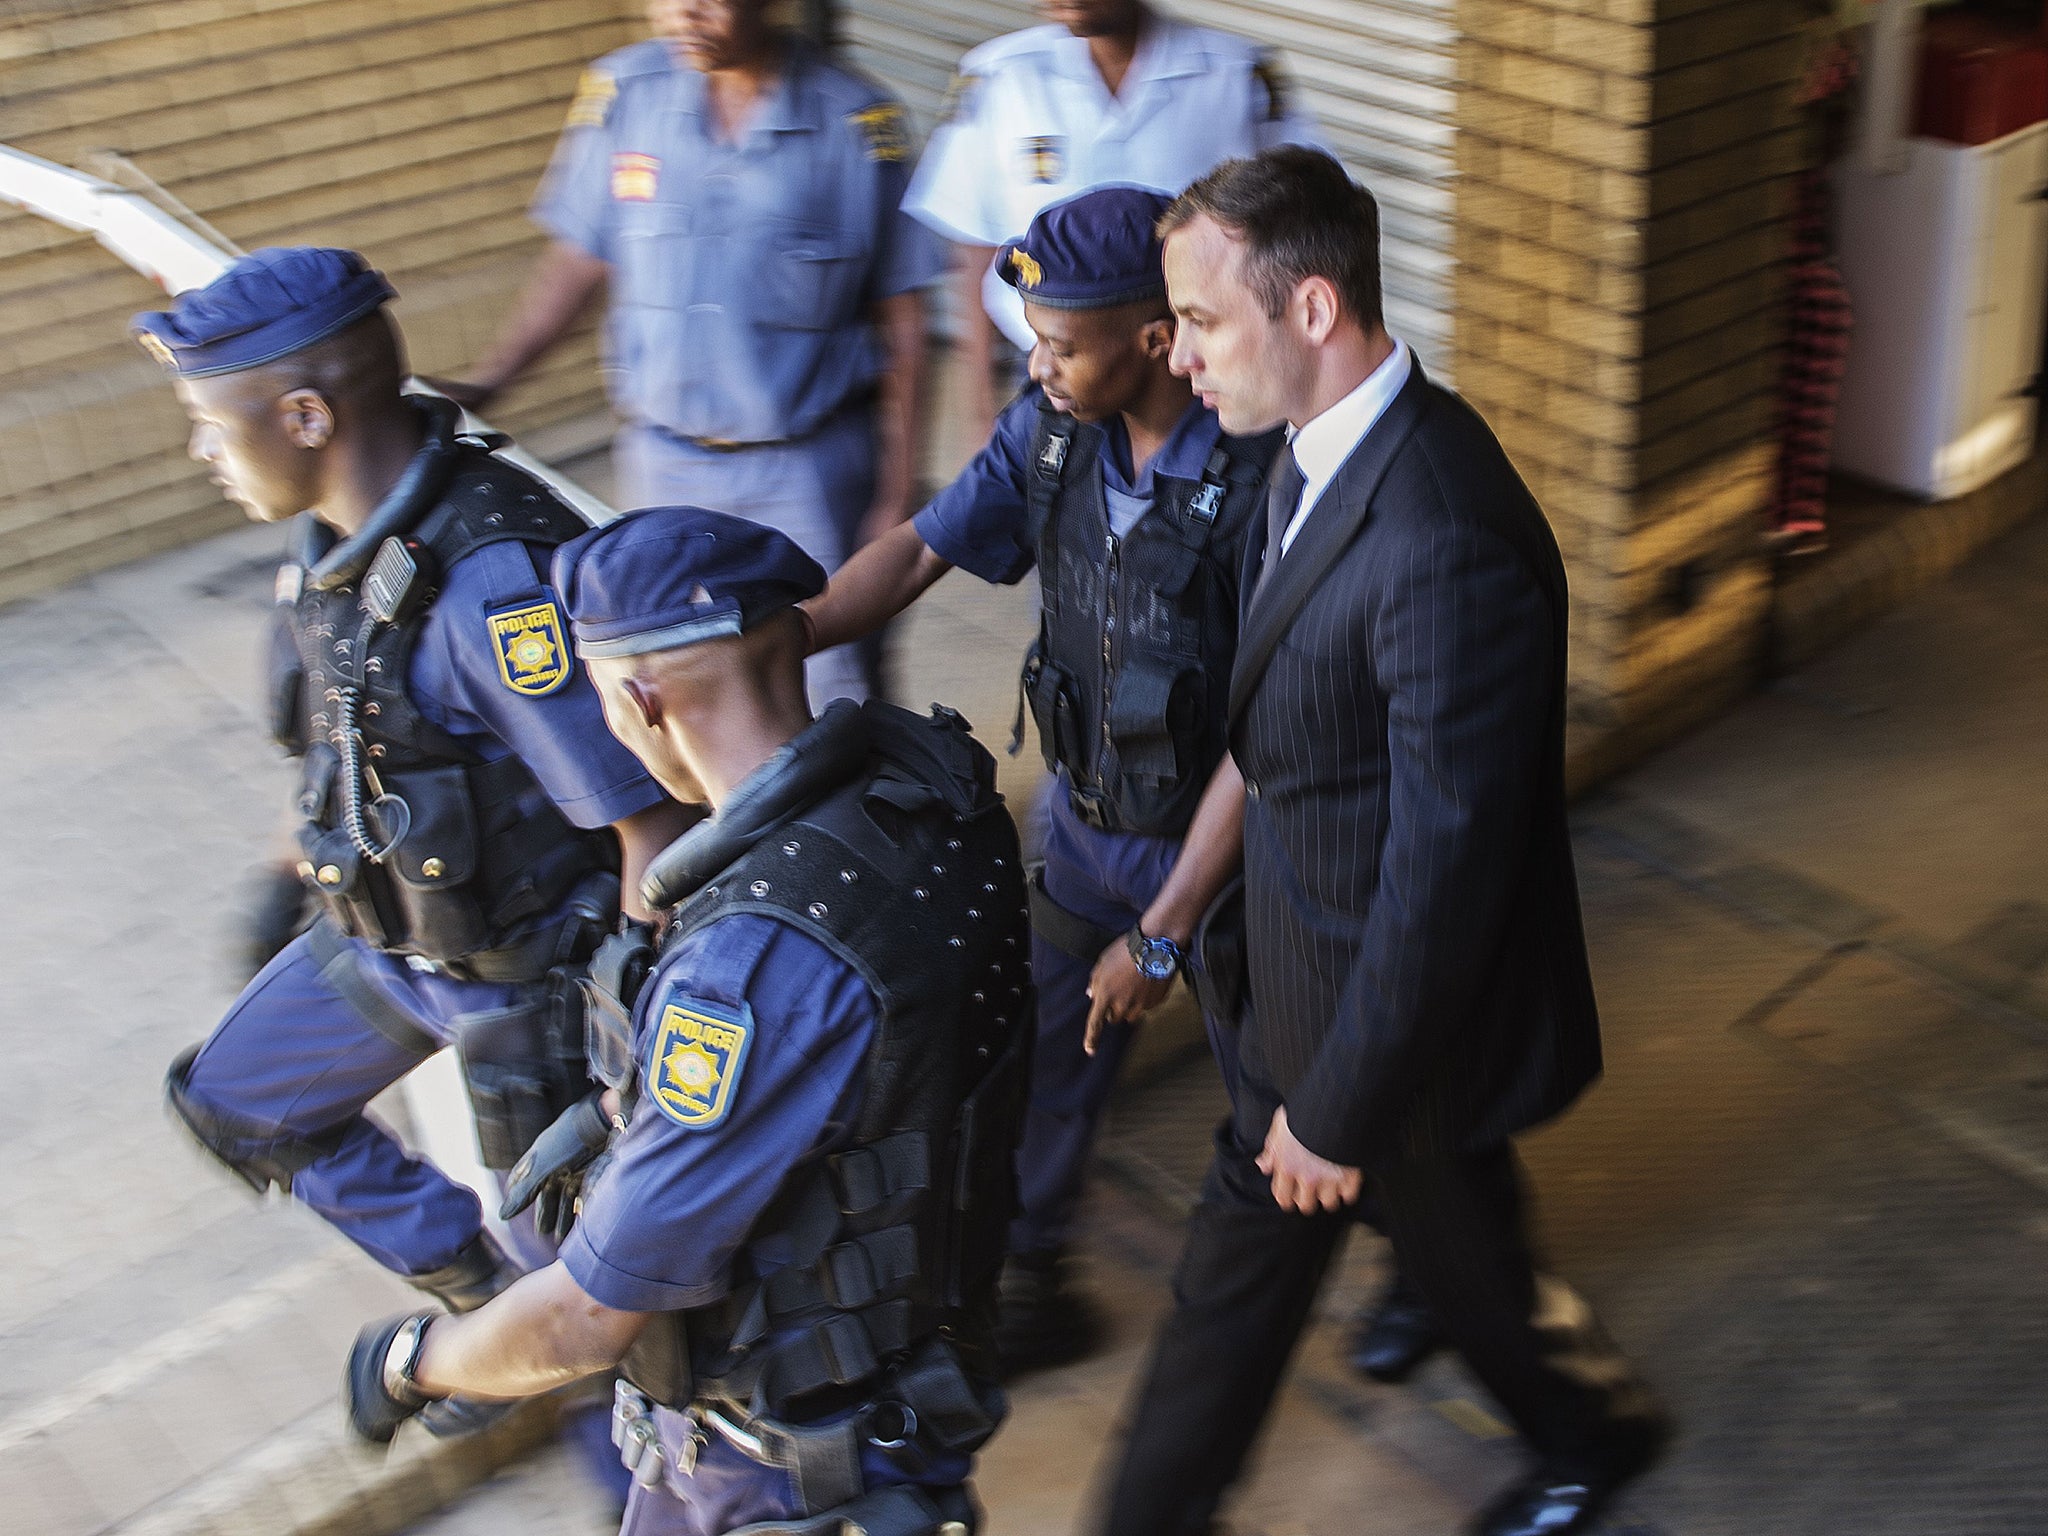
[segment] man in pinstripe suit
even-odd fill
[[[1327,155],[1289,147],[1223,166],[1185,192],[1162,220],[1170,301],[1179,321],[1173,361],[1232,432],[1296,428],[1270,477],[1265,537],[1250,540],[1243,627],[1230,695],[1231,764],[1242,779],[1249,1005],[1233,1107],[1197,1208],[1108,1512],[1114,1536],[1207,1531],[1256,1434],[1353,1204],[1370,1178],[1401,1261],[1467,1360],[1536,1453],[1533,1468],[1478,1518],[1483,1536],[1558,1536],[1590,1527],[1617,1488],[1650,1464],[1667,1431],[1658,1403],[1566,1286],[1534,1272],[1510,1137],[1564,1110],[1599,1072],[1599,1037],[1565,814],[1563,771],[1566,593],[1562,560],[1543,516],[1482,419],[1435,384],[1381,322],[1375,203]]]

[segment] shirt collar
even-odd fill
[[[1103,426],[1105,440],[1098,456],[1107,488],[1136,497],[1151,498],[1157,474],[1186,479],[1199,478],[1221,430],[1216,415],[1197,400],[1192,400],[1164,442],[1131,483],[1127,481],[1118,461],[1129,457],[1128,429],[1120,413]]]
[[[742,146],[757,132],[808,131],[820,126],[815,95],[807,89],[814,56],[808,40],[790,33],[774,86],[760,103],[739,142]],[[686,80],[681,108],[709,122],[708,95],[705,76],[670,52],[671,67]]]
[[[1412,356],[1406,344],[1395,337],[1393,350],[1373,372],[1348,394],[1290,435],[1296,462],[1309,490],[1326,486],[1392,402],[1411,374]],[[1308,506],[1312,499],[1305,493],[1302,505]]]
[[[1154,11],[1149,16],[1117,100],[1129,100],[1134,86],[1151,81],[1201,73],[1203,61],[1189,44],[1190,30],[1185,24]],[[1076,79],[1093,79],[1099,86],[1103,83],[1084,39],[1069,33],[1056,40],[1052,55],[1061,73]]]

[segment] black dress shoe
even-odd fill
[[[1431,1310],[1419,1300],[1396,1295],[1390,1297],[1374,1312],[1360,1316],[1347,1355],[1354,1369],[1375,1380],[1390,1384],[1404,1381],[1447,1341]]]
[[[1508,1488],[1485,1509],[1471,1528],[1473,1536],[1566,1536],[1591,1529],[1620,1489],[1653,1464],[1670,1438],[1670,1423],[1660,1412],[1632,1422],[1617,1432],[1603,1457],[1604,1467],[1598,1472],[1543,1466]]]
[[[1613,1494],[1613,1488],[1578,1482],[1555,1481],[1540,1472],[1513,1485],[1488,1506],[1471,1528],[1474,1536],[1565,1536],[1590,1529]]]
[[[1059,1366],[1083,1358],[1095,1350],[1105,1330],[1094,1302],[1074,1287],[1064,1253],[1012,1254],[1001,1277],[996,1344],[1001,1363],[1007,1375]]]

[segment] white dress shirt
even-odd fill
[[[1293,433],[1291,443],[1304,483],[1298,506],[1282,535],[1280,553],[1284,556],[1334,478],[1394,400],[1412,372],[1412,356],[1406,344],[1395,337],[1393,352],[1355,389]]]
[[[1312,121],[1292,99],[1271,50],[1231,34],[1156,15],[1147,25],[1118,94],[1111,95],[1083,39],[1054,24],[999,37],[970,51],[961,61],[945,120],[934,134],[906,194],[904,210],[955,242],[992,247],[1023,234],[1042,208],[1094,187],[1128,183],[1174,195],[1221,162],[1283,143],[1321,144]],[[1016,292],[991,272],[982,283],[985,309],[1013,342],[1027,351],[1034,341]]]

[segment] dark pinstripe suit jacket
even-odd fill
[[[1286,1104],[1294,1133],[1312,1150],[1347,1165],[1494,1143],[1563,1109],[1600,1071],[1598,1028],[1565,813],[1563,749],[1567,593],[1563,565],[1546,520],[1485,422],[1457,397],[1424,380],[1419,365],[1312,512],[1274,575],[1247,605],[1231,693],[1231,742],[1249,793],[1245,831],[1248,978],[1253,1009],[1241,1047],[1246,1075]],[[1262,532],[1246,558],[1261,558]]]

